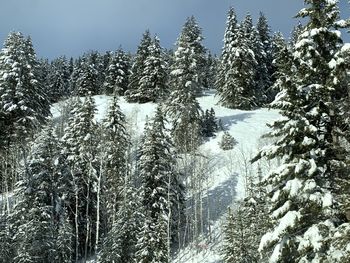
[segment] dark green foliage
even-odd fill
[[[129,172],[130,167],[128,167],[128,153],[130,145],[130,139],[125,127],[126,123],[125,116],[120,109],[117,96],[115,94],[106,117],[103,121],[101,131],[103,135],[102,142],[100,146],[102,162],[102,171],[103,175],[102,182],[102,198],[106,211],[105,215],[107,223],[106,230],[109,231],[117,219],[116,214],[123,199],[123,191],[125,183],[126,183],[124,179]]]
[[[218,124],[217,120],[215,116],[215,112],[213,108],[212,107],[209,111],[208,108],[203,115],[202,118],[202,135],[205,137],[211,137],[215,135],[215,131],[216,133],[218,130]]]
[[[85,54],[80,62],[77,66],[78,67],[75,73],[76,74],[75,79],[76,77],[75,84],[75,89],[73,94],[80,96],[86,96],[89,94],[95,95],[100,94],[103,81],[100,70],[100,63],[99,56],[97,52],[90,52],[92,53]]]
[[[175,157],[172,148],[172,144],[166,132],[164,117],[159,106],[151,126],[147,126],[144,141],[141,150],[139,169],[142,185],[142,196],[143,210],[145,218],[143,222],[141,231],[138,236],[137,251],[136,256],[137,262],[168,262],[169,247],[171,234],[172,212],[174,212],[174,219],[181,211],[175,210],[180,206],[183,199],[183,192],[178,192],[181,188],[182,183],[179,178],[175,170]]]
[[[70,189],[70,185],[65,184],[71,179],[65,165],[60,158],[60,144],[53,134],[51,127],[47,127],[38,138],[29,158],[28,165],[23,174],[23,179],[18,185],[16,193],[16,198],[18,202],[15,206],[13,212],[10,216],[10,233],[14,234],[12,240],[12,249],[14,252],[14,257],[8,262],[37,262],[41,263],[52,262],[70,262],[71,256],[71,246],[72,234],[70,226],[65,221],[66,209],[68,206],[65,197],[69,195]],[[65,239],[63,244],[61,238]]]
[[[118,49],[115,53],[110,55],[109,62],[106,69],[106,75],[104,85],[104,91],[107,95],[111,95],[115,93],[119,95],[124,95],[124,94],[128,87],[129,79],[130,63],[129,58],[122,49]]]
[[[164,59],[164,54],[160,45],[158,37],[155,37],[152,42],[149,48],[149,55],[145,61],[145,67],[141,78],[139,82],[139,92],[140,102],[149,101],[155,102],[164,99],[168,91],[166,65]]]
[[[50,114],[49,107],[49,103],[40,81],[39,65],[36,59],[30,37],[26,39],[21,33],[10,33],[4,44],[4,47],[0,53],[0,123],[2,130],[2,139],[9,143],[22,141],[32,135],[42,124],[46,122],[46,117]]]
[[[275,70],[273,63],[273,57],[274,55],[272,47],[272,41],[271,32],[266,16],[261,12],[256,26],[256,28],[258,35],[257,41],[256,43],[258,52],[254,53],[258,56],[257,59],[257,77],[256,75],[257,83],[257,89],[261,90],[261,94],[258,100],[261,105],[272,102],[274,100],[276,93],[270,88],[274,81],[273,77]]]
[[[199,91],[202,84],[199,80],[202,73],[201,64],[197,64],[203,56],[203,48],[200,43],[202,38],[200,34],[200,30],[193,16],[187,19],[177,43],[177,50],[176,50],[170,76],[170,88],[171,92],[166,105],[168,113],[173,124],[172,133],[176,147],[181,152],[188,152],[197,148],[201,141],[200,134],[200,117],[201,109],[195,96]],[[197,36],[196,40],[193,36]]]
[[[105,238],[99,258],[100,262],[107,262],[105,263],[113,262],[117,263],[132,262],[137,262],[135,258],[137,238],[137,234],[141,231],[141,227],[140,223],[142,222],[143,216],[140,210],[141,204],[140,196],[138,196],[138,192],[131,184],[130,180],[126,177],[123,192],[122,191],[123,197],[118,210],[115,215],[116,219],[110,231]]]
[[[236,140],[235,140],[226,130],[222,136],[221,140],[219,144],[220,148],[224,150],[230,150],[234,148],[235,144],[237,144]]]
[[[51,102],[56,102],[62,98],[68,96],[69,94],[69,80],[70,76],[69,67],[68,63],[65,57],[61,57],[51,62],[50,71],[47,77],[47,90],[48,96]]]
[[[97,137],[98,127],[94,120],[95,106],[92,98],[89,96],[82,102],[78,99],[75,103],[69,119],[68,126],[63,137],[64,145],[64,151],[68,160],[68,166],[73,177],[74,195],[70,201],[69,218],[74,223],[73,228],[75,232],[78,226],[79,239],[74,242],[75,243],[78,241],[78,247],[75,245],[75,250],[78,249],[78,257],[83,257],[88,256],[94,253],[96,219],[96,207],[97,197],[96,188],[100,162],[98,158],[98,142]],[[75,222],[75,214],[77,214],[78,225]]]
[[[307,23],[298,37],[292,55],[286,47],[280,51],[280,58],[278,62],[279,70],[277,82],[281,90],[272,106],[280,109],[283,117],[272,125],[273,130],[270,135],[277,139],[271,148],[265,148],[258,157],[265,156],[271,159],[276,158],[282,161],[278,169],[269,174],[265,181],[270,190],[271,202],[272,224],[267,232],[262,238],[260,250],[278,262],[309,262],[313,261],[328,262],[338,262],[331,250],[332,246],[333,233],[337,226],[346,226],[344,219],[344,212],[339,209],[343,204],[338,196],[340,186],[337,181],[348,173],[346,167],[347,161],[344,154],[337,154],[347,152],[344,146],[349,143],[342,134],[337,132],[344,124],[344,119],[333,113],[338,112],[341,101],[347,98],[346,86],[344,86],[344,68],[338,68],[336,60],[343,42],[335,30],[339,16],[337,1],[319,1],[305,0],[306,7],[299,12],[298,17],[307,18]],[[344,142],[341,146],[339,140]]]
[[[225,85],[227,80],[226,77],[227,72],[230,70],[231,58],[230,59],[231,53],[231,49],[237,44],[235,40],[237,35],[238,25],[236,14],[234,8],[230,6],[227,16],[226,27],[224,37],[224,43],[218,67],[218,70],[216,80],[216,87],[219,94],[223,91]]]
[[[139,92],[138,92],[140,80],[142,78],[144,70],[145,70],[145,64],[146,60],[150,53],[149,52],[150,47],[152,44],[152,40],[151,35],[149,30],[146,30],[142,37],[141,41],[138,47],[137,52],[134,58],[133,64],[131,70],[130,80],[127,93],[125,94],[128,101],[131,102],[139,102],[139,98],[136,96],[138,95],[140,96]]]
[[[215,89],[216,87],[216,77],[217,75],[219,62],[215,54],[214,57],[209,51],[206,60],[205,73],[205,77],[203,85],[205,87],[208,89]]]

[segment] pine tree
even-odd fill
[[[145,61],[145,67],[142,73],[142,76],[139,83],[138,95],[134,94],[139,97],[138,102],[145,102],[150,101],[155,102],[165,98],[165,96],[168,90],[167,83],[167,78],[166,65],[164,59],[164,55],[161,47],[159,41],[158,37],[155,37],[149,47],[149,54]]]
[[[206,59],[205,74],[204,87],[206,87],[208,89],[215,89],[216,87],[216,80],[218,65],[218,61],[216,55],[213,56],[209,51]]]
[[[343,136],[338,133],[339,127],[343,127],[342,118],[334,114],[337,110],[341,96],[347,96],[343,84],[344,72],[336,72],[333,66],[334,57],[341,46],[342,42],[337,31],[334,31],[339,17],[339,12],[336,1],[321,1],[305,0],[306,7],[299,12],[298,16],[308,20],[294,48],[291,71],[288,75],[282,75],[283,90],[278,94],[273,106],[280,109],[283,118],[273,124],[272,136],[278,138],[276,143],[271,147],[265,148],[258,157],[265,156],[269,158],[281,158],[282,162],[280,166],[266,178],[265,183],[269,185],[271,200],[271,217],[273,224],[269,230],[263,237],[260,244],[260,251],[269,254],[269,262],[337,262],[329,252],[333,230],[339,224],[346,226],[344,219],[344,211],[339,210],[340,200],[337,196],[338,188],[337,180],[347,174],[345,160],[340,153],[345,152],[345,148],[336,141]]]
[[[254,54],[254,50],[252,50],[251,37],[252,24],[250,16],[248,16],[245,21],[244,25],[240,26],[236,33],[234,42],[230,50],[229,64],[230,68],[227,70],[224,83],[219,90],[220,98],[220,102],[225,106],[231,108],[236,108],[248,110],[255,106],[256,106],[256,83],[255,79],[257,62]]]
[[[197,148],[201,140],[200,135],[200,117],[201,109],[198,102],[195,97],[201,85],[199,81],[201,72],[198,64],[197,63],[197,59],[202,56],[202,53],[195,51],[200,44],[194,41],[193,35],[189,33],[193,27],[198,34],[200,31],[193,17],[192,17],[187,20],[178,40],[177,47],[170,75],[170,88],[171,92],[166,105],[168,113],[173,124],[173,128],[172,133],[176,147],[181,152],[188,152]],[[196,34],[198,38],[201,35]]]
[[[220,148],[223,150],[229,150],[233,149],[236,143],[237,143],[235,139],[234,139],[232,135],[230,135],[226,130],[223,135],[219,144]]]
[[[132,185],[130,179],[126,178],[124,187],[123,188],[123,199],[119,209],[116,213],[116,220],[113,224],[111,231],[107,235],[103,243],[102,249],[100,253],[99,262],[113,262],[118,263],[131,262],[135,262],[136,255],[137,233],[139,233],[141,229],[140,222],[141,224],[143,216],[139,209],[142,205],[138,192]]]
[[[90,93],[93,95],[99,94],[101,85],[100,80],[100,74],[98,70],[98,54],[94,52],[84,55],[80,63],[77,73],[76,81],[75,85],[76,85],[74,93],[79,96],[86,96]]]
[[[125,53],[120,47],[111,57],[109,60],[108,66],[106,70],[106,76],[104,84],[104,90],[107,95],[111,95],[115,93],[115,92],[119,95],[123,95],[127,89],[129,80],[129,72],[130,68],[128,56]]]
[[[254,193],[236,204],[237,207],[235,211],[229,211],[224,228],[224,238],[222,251],[224,260],[226,262],[238,262],[243,263],[258,262],[262,262],[259,253],[257,253],[261,237],[266,229],[268,224],[268,219],[264,199],[259,195],[261,194],[258,190],[259,187],[254,187]]]
[[[272,38],[270,34],[271,32],[266,16],[262,13],[260,13],[256,28],[258,35],[258,45],[260,45],[260,53],[257,59],[258,66],[257,73],[257,79],[260,86],[259,87],[262,92],[264,98],[261,100],[262,104],[272,102],[276,94],[270,88],[273,82],[273,76],[275,68],[273,66],[273,55],[272,42]]]
[[[59,242],[56,242],[63,236],[67,236],[67,241],[72,237],[69,229],[61,229],[60,219],[65,210],[66,205],[61,191],[64,186],[64,194],[70,193],[66,185],[60,185],[62,177],[67,176],[66,168],[59,159],[60,151],[59,141],[53,134],[52,127],[47,127],[37,139],[28,162],[28,166],[24,170],[23,179],[19,184],[16,197],[19,201],[14,208],[14,212],[11,216],[12,227],[11,231],[15,233],[13,240],[15,247],[15,253],[13,262],[70,262],[70,252],[69,243],[65,246],[58,246]]]
[[[183,27],[180,35],[177,41],[177,50],[175,53],[175,59],[173,67],[173,70],[178,70],[178,73],[176,75],[182,76],[186,76],[187,86],[193,90],[194,94],[201,94],[203,86],[205,82],[206,49],[201,42],[203,41],[202,31],[197,22],[194,16],[190,16],[186,21]],[[185,69],[183,68],[184,64],[181,57],[185,55],[189,56],[186,60],[192,64],[188,64],[189,68]]]
[[[98,142],[96,134],[98,127],[94,120],[95,106],[92,98],[88,95],[82,103],[78,98],[73,107],[65,133],[62,139],[65,143],[63,152],[67,155],[68,163],[73,179],[74,195],[71,201],[71,205],[69,210],[71,213],[69,217],[74,222],[75,242],[75,256],[85,258],[94,252],[95,239],[96,215],[96,201],[97,197],[96,188],[99,169],[99,161],[97,157]]]
[[[139,87],[140,80],[142,77],[145,67],[145,62],[147,58],[149,55],[149,49],[152,44],[152,40],[149,29],[148,31],[147,29],[143,35],[136,54],[134,60],[131,70],[130,80],[127,93],[124,95],[126,95],[126,99],[130,102],[137,102],[139,101],[137,96]]]
[[[8,213],[4,212],[3,211],[0,215],[0,252],[2,256],[0,262],[11,262],[14,257],[14,253],[15,247],[14,247],[12,238],[11,234],[11,227]]]
[[[275,80],[274,84],[273,84],[272,88],[277,95],[281,91],[286,87],[291,84],[290,72],[296,71],[292,63],[292,53],[291,49],[284,40],[283,36],[280,33],[275,35],[274,40],[274,60],[273,64],[276,69],[274,76]]]
[[[213,108],[212,108],[209,110],[207,109],[204,114],[202,118],[202,135],[205,137],[210,137],[214,136],[214,133],[218,131],[218,127],[217,120],[215,116],[215,112]]]
[[[253,86],[252,94],[254,95],[253,103],[259,106],[264,104],[267,100],[265,90],[269,84],[268,76],[269,72],[266,64],[267,62],[267,55],[265,52],[265,46],[256,27],[254,26],[252,18],[249,12],[241,24],[241,28],[243,32],[244,38],[243,42],[246,42],[246,48],[253,52],[255,66],[251,70],[252,74],[254,74],[254,78],[250,80]],[[245,56],[246,61],[253,60],[249,56]]]
[[[106,208],[107,226],[107,230],[110,230],[116,219],[116,214],[119,209],[120,204],[123,198],[122,191],[125,183],[124,178],[129,170],[127,157],[130,141],[129,136],[126,131],[126,123],[125,116],[121,111],[118,102],[117,96],[115,94],[106,117],[102,124],[103,141],[101,146],[103,167],[103,197]]]
[[[11,142],[20,141],[31,136],[42,124],[46,122],[46,117],[50,114],[49,107],[49,103],[40,82],[40,73],[30,37],[26,39],[21,33],[10,33],[4,44],[4,48],[0,51],[0,108],[2,125],[4,129],[3,133],[6,134],[6,140]]]
[[[220,96],[223,91],[225,86],[228,81],[227,74],[231,68],[231,55],[231,51],[236,45],[236,39],[238,27],[238,24],[235,11],[233,7],[230,7],[227,17],[226,26],[224,37],[224,45],[222,49],[222,53],[220,59],[220,63],[218,67],[218,71],[216,79],[216,87]]]
[[[68,70],[68,64],[65,57],[61,57],[57,59],[53,61],[52,60],[50,71],[47,78],[48,78],[47,82],[48,86],[48,91],[47,89],[48,96],[52,102],[56,102],[62,98],[63,97],[69,95],[69,81],[70,75]]]
[[[137,262],[168,262],[169,258],[169,251],[171,215],[172,205],[178,205],[172,202],[179,197],[170,192],[179,189],[175,187],[171,188],[176,178],[175,169],[175,160],[171,148],[171,142],[166,134],[164,118],[160,108],[158,107],[151,127],[149,126],[145,132],[145,136],[141,151],[140,163],[139,170],[142,183],[143,210],[145,218],[138,239],[136,256]]]
[[[298,42],[298,38],[299,36],[303,31],[303,26],[300,21],[298,23],[293,29],[291,33],[291,35],[289,43],[292,47],[293,46]]]

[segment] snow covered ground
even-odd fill
[[[276,110],[269,110],[264,108],[250,111],[233,110],[217,105],[217,99],[212,91],[207,94],[197,99],[203,110],[213,108],[215,112],[216,117],[220,119],[224,127],[235,139],[237,143],[233,150],[223,151],[219,146],[219,142],[223,133],[222,131],[217,133],[216,137],[212,138],[201,146],[200,151],[209,158],[212,163],[212,172],[210,176],[209,188],[207,193],[210,197],[210,203],[204,201],[205,208],[210,210],[212,222],[211,225],[211,235],[201,238],[195,245],[191,244],[185,249],[180,251],[173,262],[178,263],[220,263],[219,245],[222,237],[221,232],[221,226],[226,214],[228,206],[235,200],[242,198],[245,193],[245,174],[256,170],[256,167],[252,167],[248,162],[256,152],[261,142],[260,137],[269,130],[266,124],[280,117]],[[157,105],[153,103],[137,104],[133,103],[127,103],[124,98],[120,98],[120,106],[134,130],[141,135],[146,119],[152,117],[155,109]],[[102,95],[94,96],[97,108],[96,119],[98,122],[103,118],[108,108],[110,97]],[[53,118],[60,116],[58,103],[52,109]]]

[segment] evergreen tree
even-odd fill
[[[47,127],[38,138],[32,150],[27,169],[24,170],[23,179],[19,184],[19,186],[16,197],[19,201],[14,208],[14,212],[11,216],[12,227],[11,231],[15,233],[13,239],[15,247],[15,253],[13,262],[70,262],[70,242],[72,234],[69,228],[63,228],[61,220],[65,213],[65,209],[66,205],[61,191],[63,190],[65,195],[69,193],[70,189],[65,185],[60,185],[64,180],[61,179],[68,176],[66,168],[60,159],[60,148],[58,140],[53,134],[52,127]],[[59,239],[65,236],[68,243],[59,245]]]
[[[150,101],[155,102],[161,99],[164,99],[166,94],[168,90],[167,85],[167,78],[166,67],[164,59],[164,55],[161,47],[159,41],[158,37],[155,37],[149,47],[149,55],[145,61],[145,67],[140,80],[139,83],[138,95],[134,95],[139,97],[138,102],[145,102]]]
[[[343,136],[337,132],[343,125],[343,119],[334,114],[337,110],[341,96],[347,96],[343,84],[344,72],[337,72],[333,66],[334,57],[341,46],[340,34],[335,29],[339,15],[337,1],[323,1],[305,0],[306,7],[299,12],[298,16],[308,20],[294,48],[291,71],[287,76],[283,74],[283,88],[272,105],[280,109],[283,118],[272,125],[274,129],[271,134],[278,139],[274,145],[263,150],[258,157],[265,156],[282,160],[281,165],[265,179],[265,183],[269,185],[271,200],[271,217],[273,224],[263,237],[260,244],[260,251],[269,254],[269,262],[336,262],[329,253],[331,244],[333,230],[337,225],[346,226],[344,219],[344,211],[339,210],[340,201],[337,197],[338,186],[337,180],[347,174],[344,155],[338,154],[347,150],[336,141]],[[349,254],[344,251],[343,255]]]
[[[171,92],[167,102],[167,110],[173,124],[173,128],[172,133],[176,147],[181,152],[188,152],[197,148],[200,142],[200,117],[201,109],[198,102],[195,97],[201,85],[199,81],[201,72],[198,64],[197,63],[198,57],[203,56],[196,49],[201,50],[200,43],[194,41],[194,36],[188,32],[195,31],[198,38],[201,39],[199,34],[200,30],[193,17],[190,17],[185,24],[178,40],[177,47],[170,75],[170,86]]]
[[[233,148],[237,142],[236,141],[226,130],[223,135],[219,144],[219,145],[222,150],[229,150],[233,149]]]
[[[131,185],[130,179],[126,178],[124,187],[123,188],[123,199],[121,203],[120,208],[116,214],[116,220],[113,224],[111,231],[107,235],[104,241],[102,249],[100,253],[100,262],[113,262],[118,263],[131,262],[129,263],[135,262],[136,254],[135,256],[136,251],[137,235],[140,232],[141,228],[140,224],[143,217],[141,211],[138,210],[142,206],[138,191]]]
[[[204,114],[202,118],[202,135],[205,137],[210,137],[214,136],[214,133],[218,131],[218,127],[217,120],[215,116],[215,112],[213,108],[212,108],[209,110],[207,109]]]
[[[248,110],[255,106],[256,106],[256,83],[255,79],[256,73],[256,66],[257,64],[251,42],[252,27],[251,18],[248,16],[243,26],[240,26],[236,33],[234,42],[231,46],[229,60],[230,67],[226,72],[224,85],[219,88],[220,102],[225,106],[231,108],[236,108]]]
[[[130,66],[128,57],[122,49],[120,48],[112,55],[109,61],[108,66],[106,70],[106,76],[104,84],[105,93],[108,95],[112,95],[116,92],[119,95],[123,95],[126,90],[128,86],[129,70]]]
[[[294,72],[295,68],[292,63],[292,52],[290,47],[286,43],[281,33],[275,35],[273,49],[274,47],[274,60],[273,64],[276,69],[274,75],[275,81],[272,88],[276,94],[283,90],[286,86],[290,85],[291,78],[290,77],[290,72]]]
[[[202,43],[203,38],[202,34],[202,30],[199,26],[194,16],[190,16],[186,21],[183,27],[180,35],[177,41],[177,50],[175,54],[173,69],[178,69],[178,71],[182,71],[180,69],[184,70],[183,72],[178,72],[178,75],[186,76],[187,75],[186,79],[188,83],[187,86],[192,89],[195,94],[201,94],[203,85],[205,84],[205,77],[206,55],[206,50]],[[181,57],[186,54],[188,55],[187,61],[191,62],[188,69],[185,70],[181,67],[185,66],[181,60]]]
[[[76,84],[75,94],[79,96],[86,96],[90,93],[93,95],[99,94],[101,85],[100,81],[100,77],[98,69],[98,54],[93,52],[92,53],[84,55],[79,66],[78,75],[76,79]]]
[[[231,68],[232,58],[231,53],[232,48],[237,45],[236,40],[237,32],[238,28],[238,24],[235,11],[233,7],[230,7],[227,17],[226,26],[224,37],[224,45],[222,49],[222,53],[220,59],[220,63],[218,67],[218,71],[216,81],[216,85],[219,95],[221,95],[227,82],[228,82],[227,75]]]
[[[256,28],[258,35],[258,42],[261,46],[261,50],[258,58],[257,59],[258,64],[257,75],[258,82],[262,91],[264,98],[262,99],[262,103],[268,103],[272,102],[276,94],[271,88],[270,88],[273,82],[273,75],[275,69],[273,65],[273,55],[272,42],[271,31],[267,19],[263,13],[260,13]]]
[[[209,51],[206,59],[205,76],[204,84],[202,85],[208,89],[212,89],[216,88],[216,81],[218,62],[217,58],[214,54],[214,57]]]
[[[2,133],[7,135],[1,136],[7,141],[18,142],[32,135],[34,131],[38,129],[42,124],[46,122],[46,117],[50,114],[49,107],[49,103],[40,82],[40,74],[38,65],[30,37],[26,39],[21,33],[10,33],[4,44],[4,48],[0,52],[0,113],[1,124],[3,129]]]
[[[96,242],[96,233],[95,229],[96,223],[96,203],[97,197],[96,188],[99,169],[99,161],[97,157],[98,142],[96,134],[98,127],[94,120],[95,106],[92,98],[88,95],[82,103],[78,98],[72,110],[65,133],[62,139],[65,143],[63,152],[67,155],[68,163],[73,179],[74,195],[71,202],[69,219],[74,222],[75,242],[75,258],[81,257],[85,259],[94,252],[94,246]]]
[[[69,81],[70,75],[68,70],[68,64],[65,57],[60,57],[52,62],[51,65],[50,71],[48,77],[48,91],[47,89],[48,96],[52,102],[56,102],[62,98],[64,96],[70,95],[69,94]]]
[[[254,96],[252,103],[259,106],[264,104],[267,100],[265,92],[267,88],[266,86],[270,85],[268,68],[267,67],[267,55],[265,52],[265,46],[259,32],[253,24],[252,16],[248,13],[245,18],[241,24],[241,29],[243,32],[243,41],[246,42],[246,48],[252,51],[254,56],[253,60],[255,60],[255,66],[250,69],[254,77],[250,80],[253,86],[252,93]],[[253,59],[246,56],[244,58],[247,62]]]
[[[139,87],[140,79],[142,78],[145,67],[145,62],[147,58],[149,55],[149,51],[150,47],[152,44],[152,40],[149,29],[148,31],[147,29],[143,35],[136,54],[134,60],[131,70],[130,80],[127,93],[125,94],[128,101],[131,102],[137,102],[139,101],[137,96]]]
[[[300,35],[303,31],[303,26],[300,21],[298,23],[293,29],[291,33],[290,41],[289,42],[290,46],[294,46],[298,41],[299,34]]]
[[[223,244],[223,257],[225,262],[233,262],[246,263],[261,262],[259,253],[257,253],[261,237],[266,229],[268,220],[266,209],[263,199],[259,196],[259,192],[256,193],[246,198],[237,204],[237,209],[233,212],[229,211],[226,223],[224,227],[224,234],[225,236]],[[254,189],[256,192],[258,189]]]
[[[7,212],[2,212],[0,215],[0,246],[1,260],[0,262],[11,262],[14,257],[14,252],[15,248],[13,244],[10,221],[9,220],[9,216]]]
[[[117,96],[115,94],[106,117],[102,124],[102,133],[104,134],[101,149],[102,153],[103,171],[103,201],[106,207],[107,226],[107,230],[110,230],[113,224],[116,220],[116,214],[119,209],[120,204],[123,198],[122,191],[125,183],[124,178],[128,172],[128,164],[127,155],[129,147],[129,142],[130,140],[125,127],[126,123],[125,116],[121,111],[118,102]]]
[[[170,248],[169,244],[171,236],[169,232],[171,228],[171,215],[172,205],[178,205],[173,202],[178,198],[177,193],[173,194],[172,189],[177,190],[178,188],[172,186],[176,178],[175,169],[175,160],[171,148],[171,142],[166,134],[164,118],[159,106],[158,108],[151,127],[149,125],[145,132],[145,136],[141,151],[139,172],[141,177],[142,185],[143,209],[145,218],[141,229],[136,247],[137,249],[136,256],[137,262],[168,262],[169,258]]]

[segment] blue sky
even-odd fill
[[[243,19],[248,11],[256,21],[260,11],[266,14],[273,31],[280,31],[287,37],[292,28],[298,21],[292,17],[303,7],[303,0],[0,0],[0,42],[3,43],[9,31],[20,31],[27,35],[31,35],[38,56],[51,58],[62,55],[77,56],[88,50],[97,50],[102,52],[117,49],[120,45],[126,50],[134,52],[144,31],[148,28],[152,33],[156,33],[160,38],[163,47],[172,48],[186,18],[194,14],[202,28],[205,39],[204,43],[213,53],[220,53],[227,11],[231,5],[235,8],[239,19]],[[345,0],[340,0],[340,7],[344,17],[349,16],[350,4]]]

